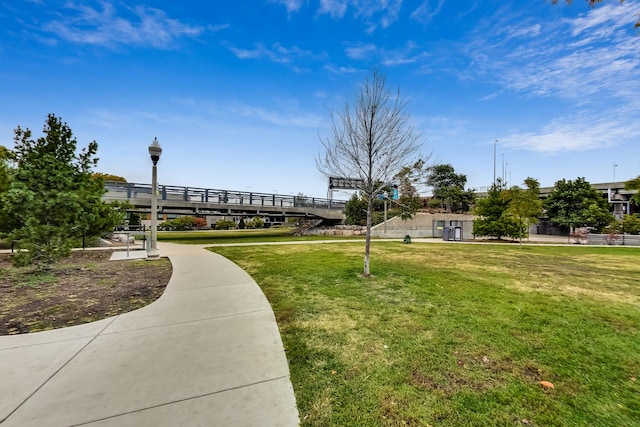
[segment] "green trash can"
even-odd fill
[[[409,235],[405,235],[403,242],[406,244],[411,243],[411,239]]]

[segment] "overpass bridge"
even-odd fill
[[[190,187],[166,185],[158,185],[158,214],[167,220],[182,215],[189,215],[207,217],[211,216],[262,217],[270,218],[275,222],[281,222],[290,217],[321,219],[330,223],[341,223],[344,219],[345,201],[299,196]],[[151,214],[151,184],[105,181],[106,192],[103,197],[104,202],[125,201],[133,206],[132,212]]]

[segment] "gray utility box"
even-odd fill
[[[458,226],[445,226],[443,229],[443,240],[446,241],[461,241],[462,239],[462,227]]]

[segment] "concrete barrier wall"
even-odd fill
[[[371,235],[375,237],[388,238],[402,238],[406,235],[416,238],[422,237],[427,238],[435,237],[442,238],[442,230],[434,229],[434,225],[439,221],[444,221],[445,226],[454,225],[462,225],[463,231],[463,239],[473,239],[472,228],[472,221],[477,217],[473,215],[455,214],[448,214],[440,213],[436,214],[424,213],[417,213],[414,217],[408,220],[403,220],[399,217],[390,218],[386,223],[386,233],[384,223],[372,227]]]

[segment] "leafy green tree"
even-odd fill
[[[528,177],[524,182],[527,188],[523,189],[518,187],[513,187],[507,191],[509,194],[510,202],[506,212],[507,215],[516,222],[519,228],[519,236],[520,242],[523,237],[528,236],[528,232],[531,224],[536,223],[543,212],[543,203],[539,196],[539,182],[533,178]]]
[[[4,193],[8,190],[10,186],[11,174],[11,169],[9,165],[9,161],[11,157],[11,153],[5,146],[0,146],[0,194]]]
[[[631,200],[634,205],[639,206],[640,206],[640,176],[626,182],[625,183],[625,187],[624,185],[625,190],[636,190],[637,192],[633,195]]]
[[[13,172],[13,171],[9,164],[11,153],[6,147],[0,145],[0,201],[10,188]],[[0,208],[0,234],[10,231],[12,228],[12,220],[3,209]]]
[[[608,203],[604,196],[596,190],[583,178],[578,178],[574,181],[564,179],[556,182],[554,188],[544,203],[544,207],[548,216],[553,224],[561,227],[570,228],[574,231],[576,227],[583,227],[588,226],[601,230],[614,220]]]
[[[397,201],[392,201],[394,205],[392,213],[399,216],[404,220],[412,218],[422,206],[422,200],[418,193],[417,186],[423,180],[427,170],[423,159],[420,159],[412,165],[402,167],[396,178],[399,183],[398,189],[399,197]]]
[[[505,237],[520,238],[522,235],[522,226],[509,214],[509,208],[511,200],[510,193],[504,190],[502,182],[498,179],[488,192],[488,197],[477,201],[475,211],[478,218],[473,221],[473,234],[477,236],[486,236],[498,239]]]
[[[413,218],[418,211],[422,206],[422,200],[419,196],[415,187],[410,182],[401,182],[399,189],[399,197],[397,201],[393,201],[396,206],[394,213],[401,217],[401,219],[406,220]]]
[[[77,142],[67,124],[51,113],[44,124],[44,136],[34,140],[30,130],[19,127],[15,130],[13,157],[15,164],[15,175],[0,202],[2,213],[13,220],[7,235],[9,241],[20,240],[20,246],[28,251],[19,252],[13,257],[16,263],[24,265],[35,263],[38,269],[48,268],[55,260],[68,255],[72,246],[81,236],[96,236],[112,229],[113,223],[106,218],[110,208],[100,200],[105,190],[101,179],[93,177],[91,169],[97,162],[97,144],[94,140],[85,148],[76,153]]]
[[[354,193],[345,206],[345,223],[348,225],[365,225],[367,217],[367,201],[362,199],[358,195]]]
[[[127,181],[125,178],[117,175],[108,174],[104,173],[96,172],[93,175],[96,177],[100,178],[104,181],[112,181],[126,183]]]
[[[462,174],[457,174],[453,166],[449,164],[440,164],[429,167],[426,184],[433,188],[433,196],[439,200],[444,204],[445,211],[452,212],[457,210],[468,211],[469,207],[475,200],[475,193],[470,190],[465,190],[467,179],[466,175]]]

